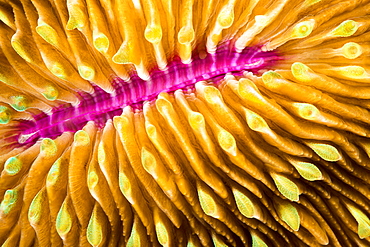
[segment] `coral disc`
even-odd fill
[[[266,0],[198,0],[161,1],[151,0],[0,0],[0,245],[7,246],[248,246],[256,247],[269,246],[370,246],[370,0],[280,0],[276,1]]]

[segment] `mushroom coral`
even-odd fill
[[[163,0],[0,0],[0,245],[5,246],[252,246],[370,246],[370,1],[364,0],[183,0],[179,1]]]

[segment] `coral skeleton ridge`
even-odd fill
[[[239,247],[370,246],[370,0],[116,0],[0,0],[0,246],[128,246]]]

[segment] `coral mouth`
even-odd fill
[[[144,102],[153,100],[162,92],[172,93],[179,89],[188,90],[192,90],[197,82],[202,81],[209,81],[216,86],[221,82],[226,74],[230,73],[235,76],[241,76],[245,70],[257,74],[257,75],[272,68],[282,57],[275,51],[262,51],[261,46],[247,47],[242,52],[237,52],[231,48],[229,42],[219,46],[214,54],[207,54],[204,58],[199,54],[193,54],[191,62],[187,64],[182,62],[180,58],[176,57],[162,70],[156,68],[151,71],[150,76],[147,80],[143,80],[135,73],[126,81],[118,77],[114,78],[112,85],[114,89],[112,93],[106,92],[98,86],[94,86],[94,93],[90,94],[85,92],[80,93],[81,102],[75,106],[68,104],[61,105],[48,114],[42,113],[33,116],[35,121],[23,121],[19,128],[25,130],[20,133],[18,140],[18,144],[25,144],[33,143],[40,138],[55,138],[65,132],[75,132],[82,129],[88,121],[94,121],[97,127],[104,127],[106,121],[114,117],[122,114],[122,108],[126,106],[130,106],[136,109],[141,109]]]

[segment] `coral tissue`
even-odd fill
[[[370,246],[370,1],[366,0],[198,0],[114,0],[0,0],[0,246],[182,246],[186,247],[221,246],[283,247],[290,246]]]

